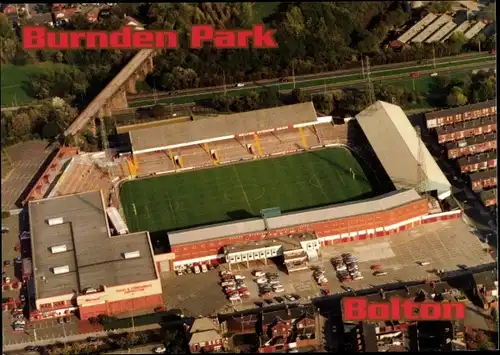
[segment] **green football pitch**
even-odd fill
[[[372,187],[355,157],[345,148],[329,148],[328,149],[211,168],[207,169],[125,182],[120,189],[120,199],[130,231],[168,231],[259,216],[262,209],[274,207],[279,207],[283,213],[365,198],[374,194]]]

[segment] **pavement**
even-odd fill
[[[22,143],[6,148],[6,151],[12,163],[13,168],[2,180],[1,196],[2,204],[2,211],[17,209],[16,202],[24,191],[53,149],[47,147],[48,143],[43,141],[30,141]]]
[[[344,292],[343,287],[348,286],[354,289],[367,289],[382,285],[398,282],[420,281],[438,278],[434,269],[441,269],[452,272],[457,270],[460,263],[472,267],[493,262],[491,256],[485,252],[484,246],[461,219],[436,222],[419,226],[392,236],[321,247],[321,264],[325,269],[330,291],[334,294]],[[258,293],[258,287],[252,275],[253,270],[257,269],[267,272],[277,272],[285,290],[282,294],[275,294],[270,298],[276,303],[275,296],[298,295],[303,303],[320,296],[320,288],[314,281],[311,270],[300,271],[290,274],[286,273],[272,261],[266,266],[262,264],[248,269],[244,266],[231,268],[233,272],[245,277],[245,283],[250,293],[250,298],[241,303],[233,304],[226,299],[219,282],[219,271],[225,267],[205,273],[176,276],[163,276],[164,298],[168,308],[181,308],[186,315],[193,316],[200,314],[224,313],[254,308],[256,303],[263,300]],[[340,283],[330,262],[331,257],[350,252],[359,259],[359,268],[365,279],[345,284]],[[370,266],[374,264],[382,264],[388,275],[379,277],[373,276]],[[426,267],[419,266],[418,261],[429,261],[430,265]]]
[[[158,343],[154,344],[151,344],[143,345],[135,347],[131,347],[130,349],[126,350],[116,350],[114,351],[104,352],[104,354],[153,354],[153,350],[154,348],[164,346],[162,343]]]

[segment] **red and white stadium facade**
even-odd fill
[[[78,312],[81,319],[86,319],[103,314],[110,315],[124,313],[134,310],[152,308],[163,304],[162,288],[160,279],[158,279],[142,282],[103,288],[102,292],[97,292],[76,296],[72,294],[61,295],[48,298],[36,299],[36,306],[37,310],[30,315],[31,320],[38,320],[63,316]]]
[[[255,233],[245,234],[239,234],[231,236],[172,246],[171,253],[154,256],[159,272],[175,270],[187,265],[216,264],[225,262],[223,251],[224,246],[267,238],[271,239],[299,232],[311,231],[315,232],[322,246],[361,240],[390,236],[423,224],[450,219],[461,218],[462,214],[460,210],[433,214],[429,214],[429,208],[426,200],[422,199],[390,210],[326,221]],[[168,262],[168,267],[163,263]]]

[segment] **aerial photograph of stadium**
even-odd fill
[[[166,354],[201,353],[350,352],[494,350],[498,348],[496,2],[484,1],[305,2],[5,4],[0,5],[2,164],[2,333],[4,354]]]

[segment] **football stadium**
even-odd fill
[[[77,311],[84,318],[155,306],[162,302],[161,274],[197,265],[216,264],[238,265],[265,264],[270,260],[280,263],[290,272],[307,268],[308,263],[317,260],[322,247],[339,243],[390,236],[423,224],[462,216],[460,210],[443,212],[437,202],[450,196],[450,185],[403,112],[398,106],[379,101],[352,118],[336,124],[332,117],[318,117],[311,102],[236,114],[174,119],[117,128],[117,134],[127,137],[125,144],[109,158],[105,152],[85,153],[75,148],[60,148],[25,199],[30,217],[30,234],[33,253],[32,272],[37,280],[31,293],[36,305],[35,318],[46,318]],[[114,271],[107,277],[97,278],[91,275],[106,262]],[[94,255],[100,245],[104,248],[98,259]],[[77,303],[71,301],[76,295]]]

